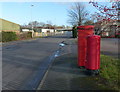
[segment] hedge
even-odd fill
[[[2,42],[2,32],[0,32],[0,42]]]
[[[17,34],[18,40],[22,40],[30,38],[32,38],[32,32],[23,32],[19,34]]]
[[[4,42],[13,41],[18,39],[16,33],[14,32],[6,32],[2,31],[1,33],[2,35],[2,39],[0,39],[0,41]]]
[[[119,34],[114,37],[119,38],[120,38],[120,34]]]
[[[27,36],[28,38],[32,38],[32,32],[28,32]]]
[[[72,34],[73,38],[77,38],[77,28],[75,27],[73,27]]]

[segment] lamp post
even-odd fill
[[[34,35],[33,27],[33,25],[32,20],[33,22],[32,13],[32,7],[35,5],[31,5],[31,23],[32,35],[32,39]]]
[[[54,30],[54,36],[56,33],[56,19],[55,17],[55,21]]]
[[[31,5],[31,28],[33,32],[33,22],[32,24],[33,19],[32,12],[32,7],[35,5]]]

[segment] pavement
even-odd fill
[[[62,50],[65,52],[62,52],[60,56],[55,58],[55,59],[49,67],[42,80],[37,90],[78,90],[83,91],[100,90],[108,90],[111,88],[107,88],[100,86],[99,87],[97,83],[94,79],[95,77],[95,75],[91,81],[91,76],[87,75],[87,73],[85,69],[81,69],[77,67],[77,50],[76,39],[71,39],[64,42],[67,43],[67,46],[62,48]],[[65,49],[68,48],[67,50]],[[69,53],[64,53],[67,52]],[[64,51],[65,50],[67,51]]]

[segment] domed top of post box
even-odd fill
[[[89,30],[94,29],[94,26],[92,25],[89,25],[85,26],[78,26],[77,29],[84,30]]]
[[[98,35],[88,35],[87,38],[93,38],[100,39],[100,36]]]

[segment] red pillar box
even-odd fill
[[[100,67],[100,36],[96,35],[89,35],[87,38],[87,55],[86,59],[88,59],[86,61],[85,68],[89,70],[98,70]],[[99,71],[96,71],[96,73],[99,73]],[[94,72],[95,74],[95,71]]]
[[[93,32],[94,26],[90,25],[86,26],[80,26],[76,27],[78,28],[78,67],[80,67],[80,68],[85,66],[86,56],[86,45],[87,39],[85,38],[89,35],[91,35],[95,32]]]

